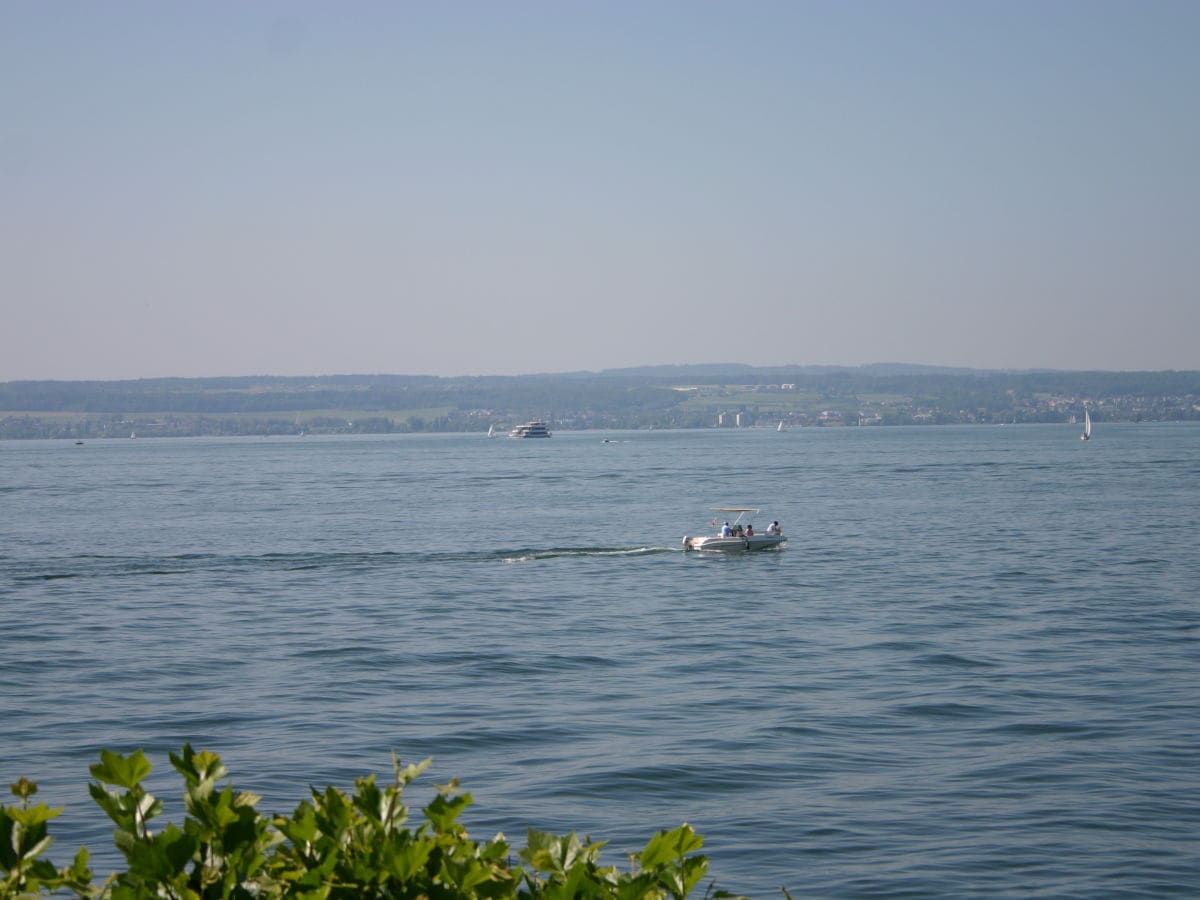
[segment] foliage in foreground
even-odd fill
[[[655,834],[640,853],[632,855],[630,872],[599,862],[604,842],[581,841],[574,833],[561,837],[531,830],[515,862],[503,834],[483,843],[471,839],[458,818],[472,800],[454,781],[437,787],[438,794],[423,810],[424,822],[410,827],[402,793],[431,762],[403,766],[394,757],[395,782],[381,788],[373,775],[356,780],[352,795],[332,787],[312,793],[290,816],[265,817],[256,810],[260,797],[218,783],[227,773],[218,755],[186,745],[169,759],[184,781],[185,821],[153,831],[150,826],[163,804],[142,786],[152,767],[140,749],[127,756],[105,750],[91,770],[90,795],[116,825],[114,840],[128,867],[97,885],[88,866],[89,852],[81,848],[70,865],[57,869],[45,855],[52,842],[47,826],[62,810],[31,802],[38,786],[24,777],[10,787],[19,802],[0,806],[0,900],[64,893],[91,898],[312,898],[548,898],[686,898],[707,873],[707,857],[696,854],[704,842],[688,825]],[[707,897],[733,896],[709,887]]]

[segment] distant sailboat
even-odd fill
[[[494,424],[489,426],[488,435],[487,433],[488,438],[495,438],[495,428]]]
[[[781,432],[784,431],[784,421],[780,420],[778,424],[777,431],[777,432]]]
[[[1092,425],[1089,413],[1085,406],[1084,425],[1083,431],[1080,436],[1080,439],[1085,441],[1090,439],[1092,431]]]

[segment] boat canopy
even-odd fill
[[[757,508],[732,508],[714,507],[713,510],[718,512],[731,513],[756,513],[762,511]]]

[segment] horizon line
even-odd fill
[[[416,378],[446,380],[470,378],[524,378],[617,375],[647,370],[694,369],[718,370],[724,368],[752,371],[800,370],[853,371],[893,367],[959,374],[1115,374],[1200,372],[1200,368],[1124,369],[1077,369],[1040,366],[1030,367],[977,367],[971,366],[882,361],[873,363],[850,364],[822,363],[762,365],[734,362],[690,363],[655,363],[597,369],[531,372],[512,374],[484,373],[462,373],[451,375],[438,375],[427,373],[383,372],[313,372],[293,374],[263,372],[236,374],[183,375],[152,375],[131,377],[51,378],[13,378],[2,380],[0,384],[40,383],[108,383],[229,379],[378,378]]]

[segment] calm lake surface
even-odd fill
[[[1090,443],[1072,426],[874,428],[557,434],[549,441],[488,440],[481,435],[0,442],[0,786],[29,775],[52,805],[65,805],[51,857],[62,865],[85,843],[101,877],[118,864],[106,820],[87,795],[87,768],[102,747],[145,750],[156,767],[150,786],[169,802],[163,821],[181,821],[180,788],[166,756],[184,742],[221,752],[237,786],[263,794],[263,812],[289,812],[313,784],[350,787],[356,775],[391,772],[390,752],[435,763],[408,798],[417,807],[453,775],[476,797],[464,820],[480,840],[501,829],[520,847],[527,827],[608,838],[607,861],[620,864],[657,829],[689,822],[704,835],[718,887],[765,898],[784,885],[796,896],[1196,896],[1200,879],[1200,426],[1099,424]],[[681,537],[705,531],[717,505],[762,506],[758,529],[777,517],[790,537],[787,550],[734,557],[680,552]]]

